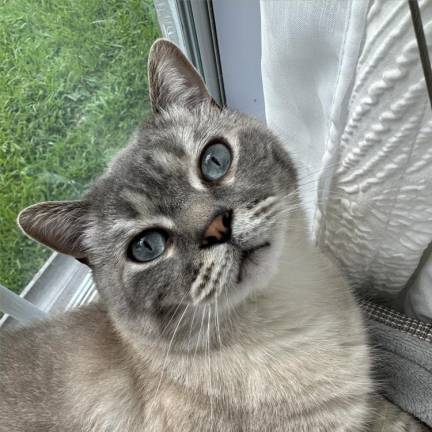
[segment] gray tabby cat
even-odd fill
[[[0,431],[14,432],[237,431],[370,431],[375,421],[377,404],[370,372],[370,356],[360,312],[347,285],[335,267],[309,241],[303,212],[297,193],[296,171],[289,157],[273,134],[257,121],[219,107],[213,102],[197,72],[174,45],[161,39],[152,48],[149,61],[150,99],[155,116],[138,130],[127,147],[114,160],[107,171],[80,201],[39,203],[24,210],[19,217],[19,225],[30,236],[56,250],[74,256],[91,267],[102,302],[13,332],[3,332],[0,339]],[[385,431],[417,430],[416,422],[389,405],[380,415]]]

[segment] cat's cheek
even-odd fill
[[[285,231],[281,229],[279,233],[274,233],[269,246],[257,251],[250,261],[243,270],[243,274],[241,280],[237,278],[232,284],[229,295],[229,303],[236,305],[241,303],[247,298],[259,290],[264,291],[272,282],[273,277],[277,274],[282,264],[281,259],[282,253],[285,242]]]

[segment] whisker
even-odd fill
[[[227,311],[225,314],[225,322],[229,322],[231,330],[233,329],[232,317],[231,316],[231,311],[233,308],[234,307],[229,300],[228,294],[226,289],[223,290],[225,294],[227,307]]]
[[[194,321],[197,309],[198,308],[194,307],[194,310],[191,322],[188,338],[188,346],[187,351],[189,354],[190,350],[190,346],[192,333]]]
[[[216,328],[219,344],[219,345],[220,350],[222,346],[220,328],[219,320],[218,307],[218,297],[216,297],[215,302],[215,314]]]
[[[177,331],[183,318],[184,317],[189,306],[189,304],[187,304],[176,326],[169,344],[168,347],[167,352],[164,359],[163,365],[161,371],[160,378],[153,399],[153,403],[151,409],[156,402],[156,399],[161,385],[164,373],[168,359],[171,348]],[[150,408],[149,413],[151,410]]]
[[[210,345],[210,329],[211,311],[211,307],[209,307],[208,315],[207,332],[207,354],[209,371],[210,393],[210,423],[212,426],[213,422],[213,393],[212,372],[211,364]]]
[[[186,291],[188,292],[185,292],[180,301],[176,307],[169,320],[161,332],[161,335],[165,334],[164,333],[168,328],[175,316],[175,315],[179,308],[181,306],[184,299],[189,293],[191,291]]]
[[[201,335],[201,331],[203,327],[203,325],[205,314],[204,315],[205,310],[205,308],[203,312],[202,311],[202,316],[200,328],[198,334],[197,341],[193,357],[193,361],[194,360],[197,352],[200,339]]]

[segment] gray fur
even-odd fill
[[[219,109],[212,101],[193,69],[172,44],[160,40],[152,51],[150,62],[151,95],[155,116],[138,130],[128,146],[116,157],[105,174],[80,201],[39,204],[23,211],[18,219],[24,231],[36,239],[88,263],[92,270],[102,302],[14,332],[3,332],[0,338],[0,431],[88,432],[189,431],[370,431],[375,418],[374,388],[370,375],[370,354],[359,309],[348,287],[334,265],[317,251],[309,240],[302,208],[296,192],[297,184],[295,167],[275,136],[261,124],[241,114]],[[199,173],[199,155],[206,144],[215,138],[230,144],[234,159],[228,175],[216,185],[205,184]],[[168,251],[153,262],[137,264],[127,257],[128,244],[136,234],[151,226],[163,227],[171,233]],[[200,249],[201,236],[215,213],[225,208],[233,211],[232,242]],[[246,260],[245,251],[261,246]]]

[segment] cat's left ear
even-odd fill
[[[148,63],[149,85],[149,93],[151,105],[153,112],[158,113],[166,109],[171,105],[179,105],[192,109],[198,105],[204,103],[218,106],[210,95],[206,87],[204,82],[194,67],[176,45],[165,39],[158,39],[152,46],[150,50]]]
[[[17,222],[20,227],[25,234],[43,244],[57,251],[74,257],[83,263],[88,264],[86,251],[84,246],[85,218],[87,211],[87,206],[85,202],[81,201],[54,201],[50,202],[44,202],[33,205],[25,209],[18,215]]]

